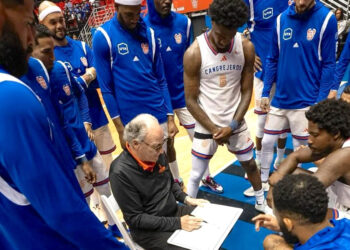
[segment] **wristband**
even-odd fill
[[[230,127],[232,131],[236,130],[239,124],[236,120],[232,120],[229,125],[229,127]]]

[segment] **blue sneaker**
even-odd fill
[[[115,238],[116,237],[122,238],[122,235],[120,231],[117,226],[118,225],[112,225],[114,226],[108,225],[108,230],[110,230]]]

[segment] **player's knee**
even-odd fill
[[[254,173],[254,172],[258,171],[255,160],[253,158],[248,161],[244,162],[240,162],[243,167],[247,173],[248,175],[249,173],[249,175]]]

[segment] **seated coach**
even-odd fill
[[[146,249],[181,249],[167,244],[167,240],[176,229],[183,229],[189,231],[197,229],[201,226],[202,219],[190,215],[195,206],[208,202],[202,199],[195,199],[190,197],[182,191],[179,185],[175,183],[170,172],[167,159],[164,150],[167,140],[164,136],[163,131],[155,117],[147,114],[140,114],[127,124],[125,128],[123,137],[126,142],[126,148],[112,164],[110,171],[110,181],[113,194],[123,213],[124,218],[130,229],[131,234],[135,242]],[[177,201],[184,204],[178,204]]]

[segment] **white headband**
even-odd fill
[[[140,5],[142,2],[142,0],[115,0],[115,3],[119,3],[118,4],[131,6]]]
[[[49,14],[60,12],[60,13],[62,12],[60,8],[57,6],[49,6],[40,13],[38,19],[39,17],[39,21],[43,21]]]

